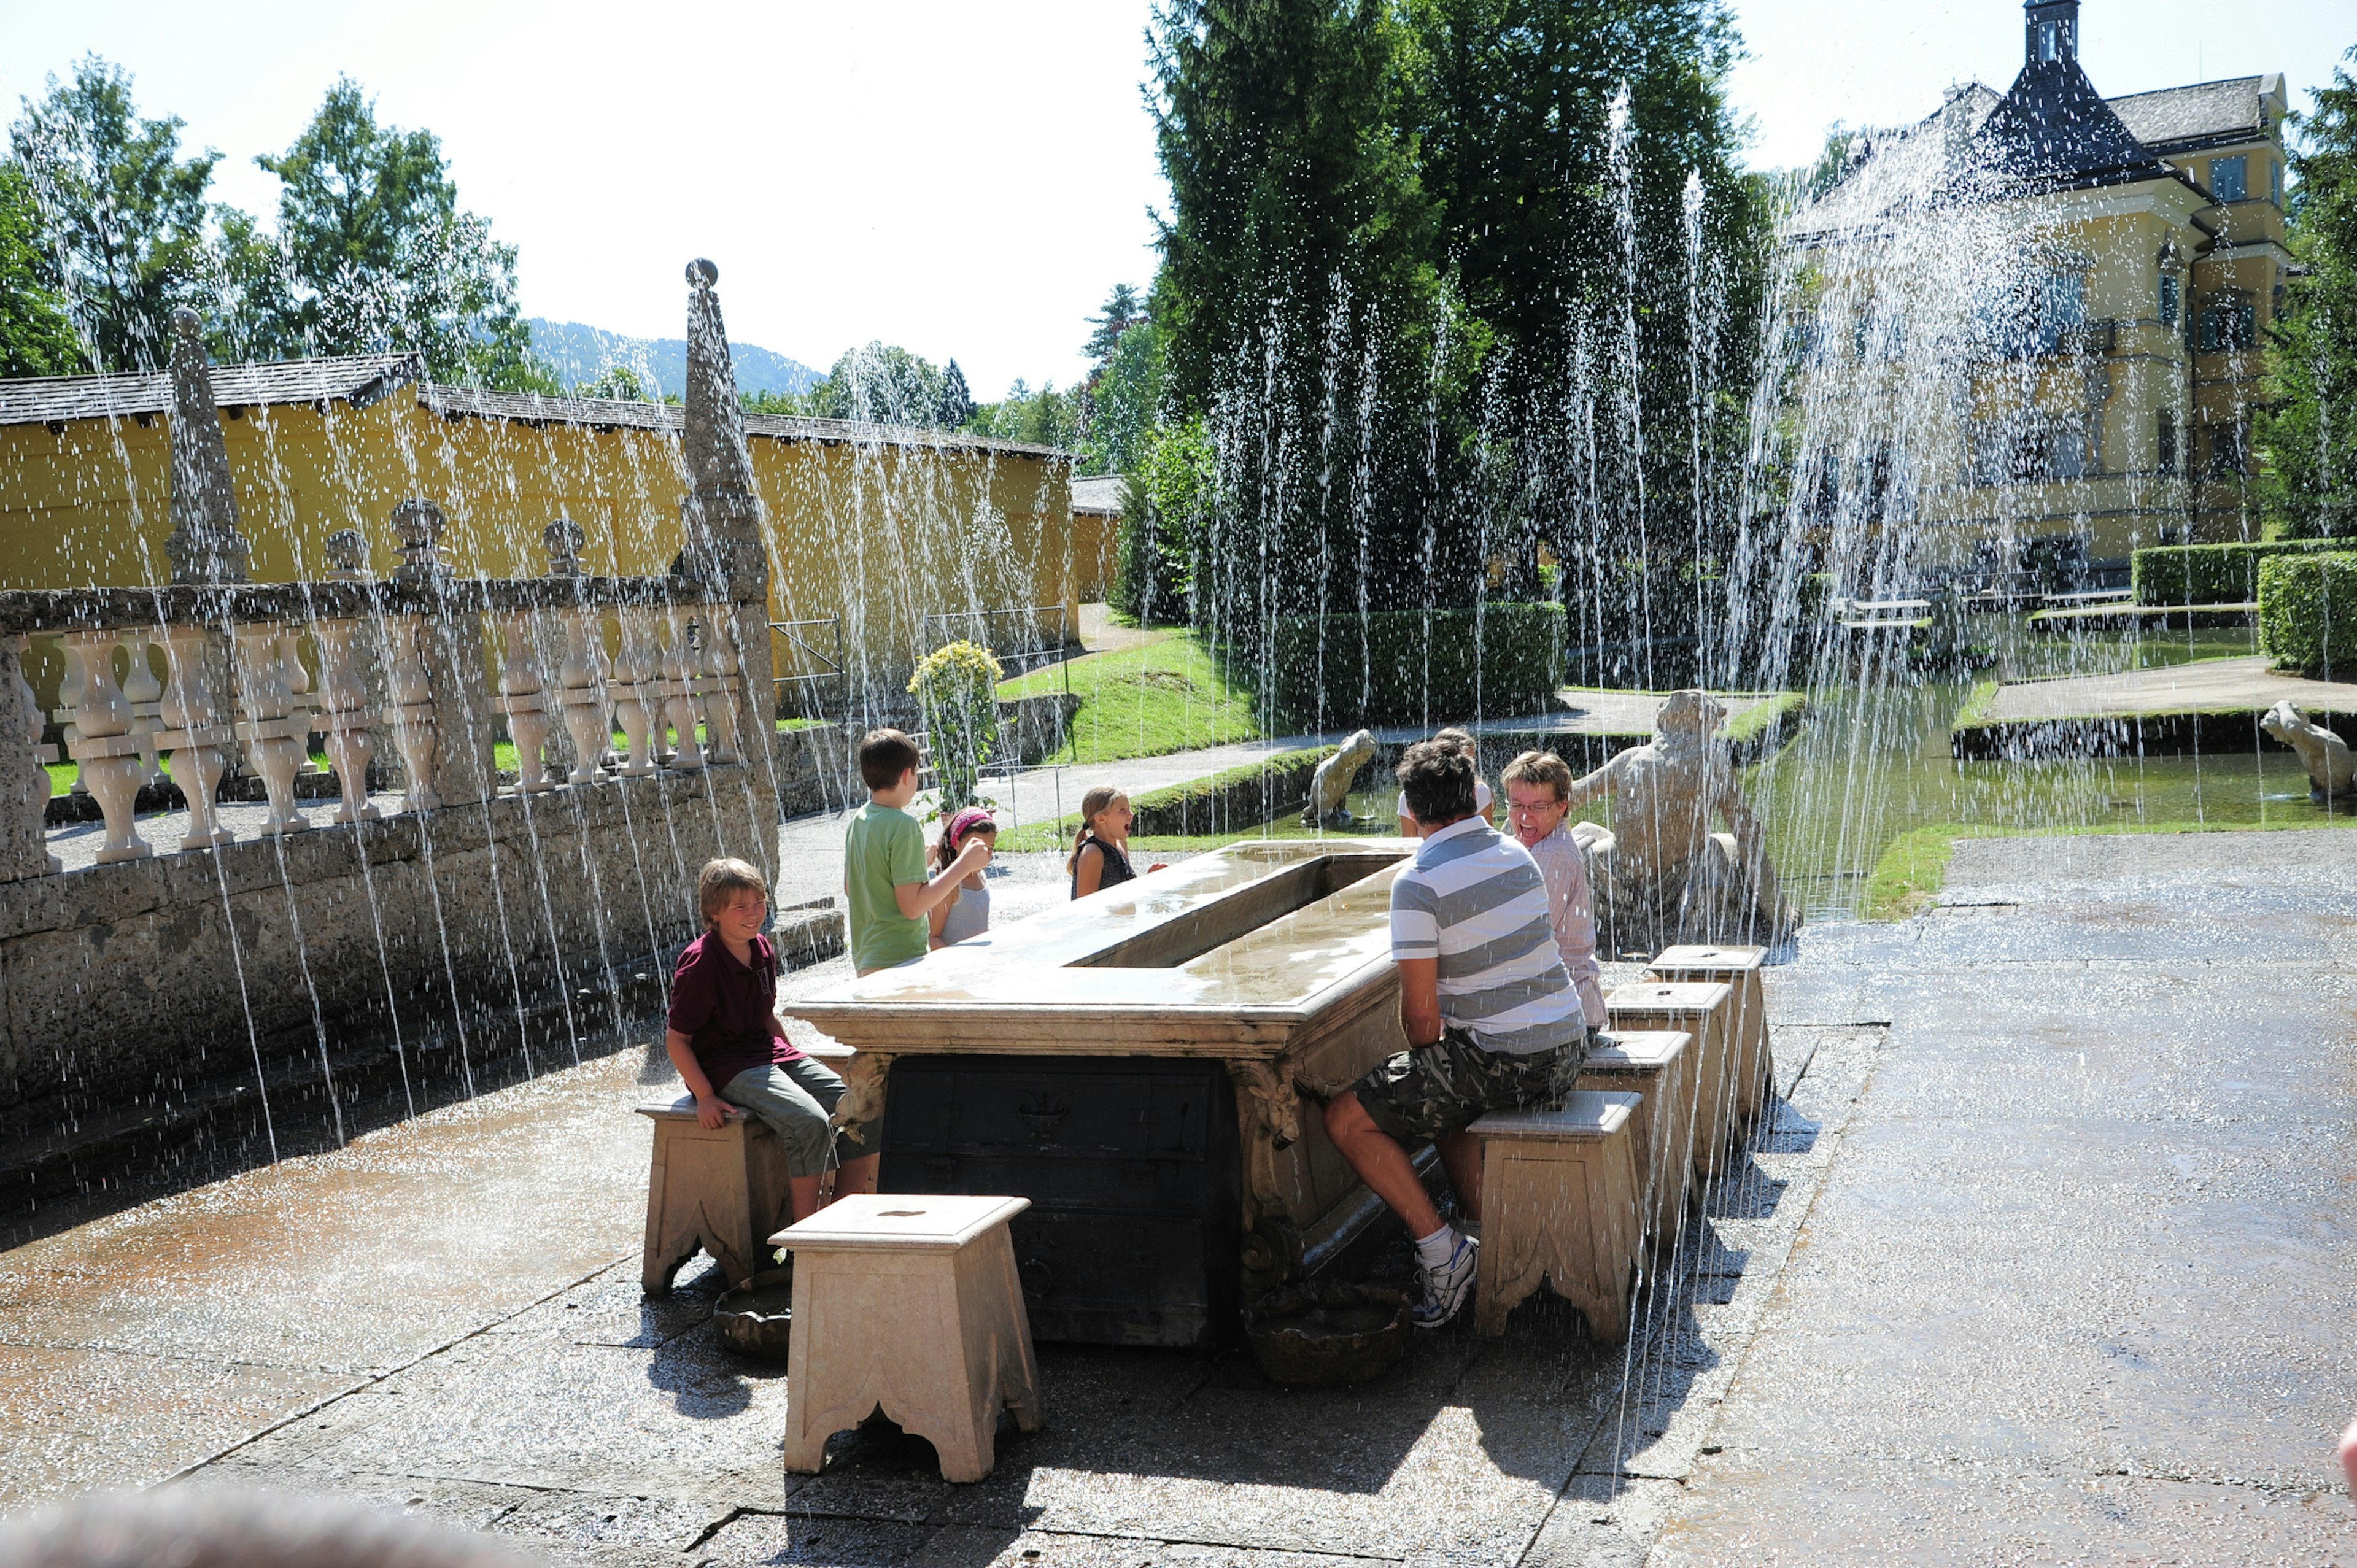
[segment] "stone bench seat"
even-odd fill
[[[795,1256],[783,1464],[788,1473],[819,1473],[831,1434],[863,1422],[876,1411],[933,1444],[944,1480],[967,1484],[984,1479],[994,1466],[997,1414],[1007,1409],[1021,1432],[1039,1428],[1042,1408],[1028,1314],[1006,1221],[1030,1206],[1020,1197],[885,1194],[850,1196],[769,1239]]]
[[[1734,988],[1725,983],[1675,983],[1647,981],[1614,988],[1606,997],[1609,1028],[1632,1032],[1678,1031],[1690,1035],[1695,1060],[1686,1087],[1691,1096],[1691,1155],[1695,1177],[1706,1185],[1728,1169],[1727,1147],[1732,1131],[1729,1061],[1736,1009]]]
[[[1691,1187],[1695,1053],[1690,1034],[1672,1030],[1599,1030],[1574,1086],[1582,1090],[1631,1093],[1641,1097],[1630,1120],[1645,1228],[1656,1251],[1671,1249],[1681,1231]]]
[[[1643,979],[1671,983],[1723,983],[1733,987],[1735,1011],[1731,1030],[1729,1099],[1736,1133],[1747,1136],[1757,1124],[1773,1087],[1774,1067],[1761,975],[1768,950],[1757,945],[1680,945],[1664,949],[1646,969]]]
[[[654,1128],[642,1263],[642,1290],[649,1295],[667,1295],[679,1271],[700,1249],[716,1260],[732,1285],[740,1285],[770,1262],[771,1251],[764,1240],[791,1219],[786,1150],[766,1124],[748,1114],[733,1114],[716,1131],[701,1127],[692,1093],[643,1101],[635,1108]],[[804,1048],[804,1053],[843,1073],[855,1050],[830,1041]]]
[[[1631,1093],[1575,1090],[1559,1110],[1523,1110],[1488,1113],[1469,1128],[1482,1142],[1482,1241],[1479,1256],[1475,1329],[1483,1336],[1502,1336],[1511,1309],[1546,1283],[1584,1314],[1592,1337],[1604,1345],[1621,1345],[1628,1338],[1636,1262],[1643,1231],[1639,1175],[1631,1127],[1641,1099]]]

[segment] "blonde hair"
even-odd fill
[[[707,926],[716,923],[717,913],[726,908],[740,892],[752,892],[766,901],[769,894],[766,881],[759,868],[742,859],[725,857],[709,861],[703,868],[698,878],[698,898],[701,914]]]
[[[1531,750],[1521,754],[1507,765],[1501,777],[1501,787],[1519,783],[1545,786],[1551,789],[1558,804],[1567,800],[1573,780],[1571,769],[1564,759],[1552,752]]]
[[[1080,809],[1080,822],[1067,862],[1067,873],[1076,870],[1078,855],[1093,832],[1093,819],[1112,806],[1114,801],[1125,797],[1125,791],[1114,786],[1101,785],[1089,789],[1083,796]]]

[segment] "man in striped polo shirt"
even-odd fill
[[[1408,1150],[1428,1139],[1437,1144],[1465,1219],[1478,1227],[1481,1205],[1480,1142],[1465,1130],[1488,1111],[1556,1104],[1585,1058],[1588,1030],[1578,994],[1555,941],[1545,884],[1529,852],[1476,815],[1473,760],[1450,746],[1427,742],[1410,747],[1397,768],[1405,807],[1423,843],[1412,865],[1398,873],[1391,897],[1392,947],[1401,983],[1401,1022],[1411,1048],[1384,1061],[1328,1103],[1327,1130],[1348,1162],[1407,1225],[1418,1252],[1420,1296],[1413,1316],[1419,1327],[1439,1327],[1460,1310],[1474,1283],[1477,1241],[1444,1223],[1413,1167]]]

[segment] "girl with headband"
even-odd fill
[[[949,900],[935,908],[931,916],[931,947],[936,949],[984,934],[989,925],[990,896],[983,871],[977,870],[958,885]],[[980,806],[968,806],[954,814],[942,832],[936,858],[941,869],[948,869],[969,841],[977,836],[995,849],[997,827],[989,811]]]

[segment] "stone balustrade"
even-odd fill
[[[100,865],[234,843],[215,805],[225,775],[258,777],[268,803],[260,835],[288,836],[311,826],[297,805],[316,735],[338,788],[339,824],[376,821],[370,774],[399,773],[405,811],[433,811],[507,793],[531,795],[745,761],[742,714],[757,710],[744,685],[740,623],[760,625],[761,607],[734,605],[723,587],[682,578],[603,578],[579,571],[580,528],[564,519],[546,530],[552,574],[536,579],[466,579],[450,575],[436,554],[442,515],[430,501],[407,500],[393,511],[402,563],[389,581],[370,578],[361,535],[331,540],[331,573],[321,582],[0,592],[0,778],[70,757],[105,821]],[[58,861],[38,846],[48,793],[30,775],[1,797],[0,839],[20,848],[0,858],[0,882],[56,873]],[[166,783],[188,800],[188,826],[175,844],[149,843],[135,819],[141,794]],[[53,646],[65,663],[57,709],[44,716],[22,671],[27,650]],[[516,747],[516,780],[502,785],[491,757],[500,725]],[[42,745],[46,719],[62,727],[62,746]]]

